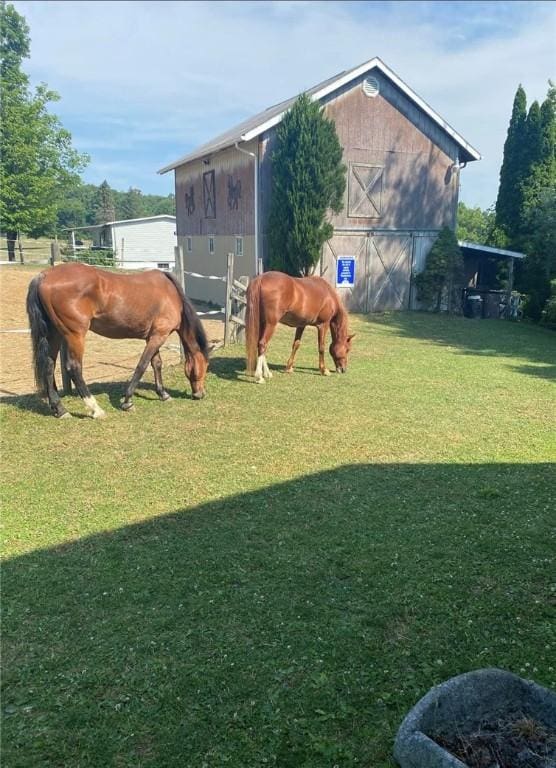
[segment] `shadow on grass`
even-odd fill
[[[518,671],[524,660],[534,661],[538,683],[549,684],[550,605],[547,564],[553,555],[549,536],[556,483],[552,465],[404,465],[351,465],[244,494],[8,560],[3,565],[3,674],[4,754],[5,766],[162,766],[166,768],[274,765],[295,768],[321,768],[328,765],[390,767],[393,736],[404,714],[433,684],[468,669],[493,665]]]
[[[461,354],[491,356],[526,359],[532,364],[523,366],[511,366],[515,371],[552,380],[556,378],[556,334],[552,331],[527,323],[516,323],[497,320],[478,320],[419,312],[399,312],[382,315],[361,315],[362,319],[391,327],[401,336],[427,340],[439,345],[459,348]]]

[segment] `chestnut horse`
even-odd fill
[[[71,416],[62,404],[56,386],[54,374],[56,360],[62,341],[66,343],[68,371],[93,418],[105,416],[81,375],[85,334],[90,330],[104,337],[145,339],[146,347],[125,390],[121,408],[128,411],[132,406],[131,398],[149,363],[153,366],[156,392],[162,401],[171,398],[164,389],[161,375],[162,363],[159,350],[171,332],[176,331],[182,342],[185,355],[185,372],[192,388],[193,398],[200,399],[204,396],[205,379],[208,366],[208,347],[205,332],[196,312],[173,275],[155,269],[134,274],[119,274],[80,263],[64,263],[41,273],[30,282],[27,297],[27,309],[31,331],[35,378],[40,393],[47,396],[52,413],[59,418]]]
[[[324,358],[325,341],[327,332],[330,327],[332,341],[329,350],[338,373],[345,373],[347,366],[347,360],[354,334],[348,336],[348,316],[337,293],[325,279],[315,276],[295,278],[277,271],[269,271],[258,276],[249,283],[247,294],[246,342],[247,346],[247,371],[254,374],[255,379],[259,384],[272,377],[266,361],[266,349],[278,323],[296,328],[292,351],[286,365],[286,372],[293,372],[294,360],[306,326],[316,326],[318,331],[319,368],[322,375],[329,375]]]

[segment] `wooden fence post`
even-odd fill
[[[21,238],[21,234],[22,233],[18,232],[18,246],[20,258],[20,263],[24,265],[24,255],[22,243]]]
[[[56,261],[59,261],[60,257],[60,252],[59,245],[57,241],[53,241],[51,244],[51,253],[50,262],[51,266],[55,265]]]
[[[174,273],[185,294],[185,278],[184,269],[183,248],[179,245],[174,247],[175,262],[174,265]],[[180,338],[180,360],[183,361],[185,357],[183,346]]]
[[[71,377],[68,370],[67,365],[67,348],[65,342],[62,342],[60,349],[60,363],[62,379],[62,386],[64,395],[72,395],[72,384]]]
[[[227,254],[226,290],[225,313],[224,344],[226,346],[231,343],[232,337],[232,323],[231,319],[232,313],[232,296],[234,264],[234,254],[231,252]]]
[[[257,261],[257,274],[262,274],[264,270],[263,267],[263,260],[262,258],[258,258]]]
[[[242,344],[245,338],[246,308],[247,307],[246,300],[235,302],[236,306],[233,313],[236,316],[241,320],[241,324],[236,324],[235,335],[235,341]],[[247,289],[249,282],[249,276],[240,276],[237,281],[238,282],[245,287],[245,292],[241,291],[244,294],[243,299],[246,294]]]

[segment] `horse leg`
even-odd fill
[[[139,382],[153,358],[158,352],[160,347],[166,339],[167,335],[163,337],[159,335],[149,337],[145,349],[140,358],[137,366],[131,378],[126,387],[123,400],[121,404],[122,410],[128,410],[132,408],[132,404],[131,399],[136,389]]]
[[[70,418],[71,414],[66,409],[62,403],[57,388],[55,378],[55,366],[61,343],[61,338],[57,331],[53,329],[48,338],[49,351],[45,381],[45,388],[51,410],[54,416],[58,418]]]
[[[324,355],[325,353],[325,343],[326,335],[328,331],[329,327],[329,323],[322,323],[318,325],[318,340],[319,362],[319,369],[321,374],[326,376],[330,375],[330,371],[326,368]]]
[[[290,356],[287,362],[285,371],[288,373],[292,373],[294,364],[295,357],[298,350],[301,342],[301,338],[305,329],[305,326],[301,326],[296,328],[295,336]]]
[[[258,343],[258,353],[257,364],[254,377],[257,383],[264,383],[265,379],[269,379],[272,378],[272,374],[269,369],[266,359],[266,350],[269,342],[276,328],[276,324],[271,324],[266,322],[263,331]]]
[[[92,417],[96,419],[105,417],[105,412],[101,409],[84,380],[82,372],[82,364],[84,348],[84,333],[75,333],[65,339],[67,347],[67,367],[71,377],[75,384],[78,392],[89,410]]]
[[[155,387],[157,394],[162,401],[166,401],[172,399],[168,392],[164,389],[162,377],[162,359],[158,350],[152,357],[151,364],[153,368],[155,380]]]

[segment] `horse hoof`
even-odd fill
[[[285,373],[292,374],[294,369],[293,368],[292,366],[291,368],[287,368],[285,369]]]
[[[262,378],[257,378],[255,379],[255,383],[260,384],[265,384],[265,379],[261,377]]]
[[[329,376],[331,375],[329,370],[327,369],[325,369],[321,371],[321,372],[323,376]]]
[[[132,410],[133,406],[133,403],[131,402],[125,402],[125,401],[121,403],[121,409],[125,412]]]
[[[61,419],[65,419],[72,418],[72,414],[67,411],[66,411],[62,413],[58,415],[59,414],[55,414],[56,418]]]
[[[271,378],[272,380],[273,374],[269,371],[265,374],[264,375],[264,379],[270,380]]]
[[[165,392],[164,394],[160,396],[160,400],[163,402],[166,402],[172,400],[172,398],[169,394]]]
[[[102,419],[106,418],[106,413],[101,409],[97,409],[99,410],[93,412],[90,416],[94,419]]]

